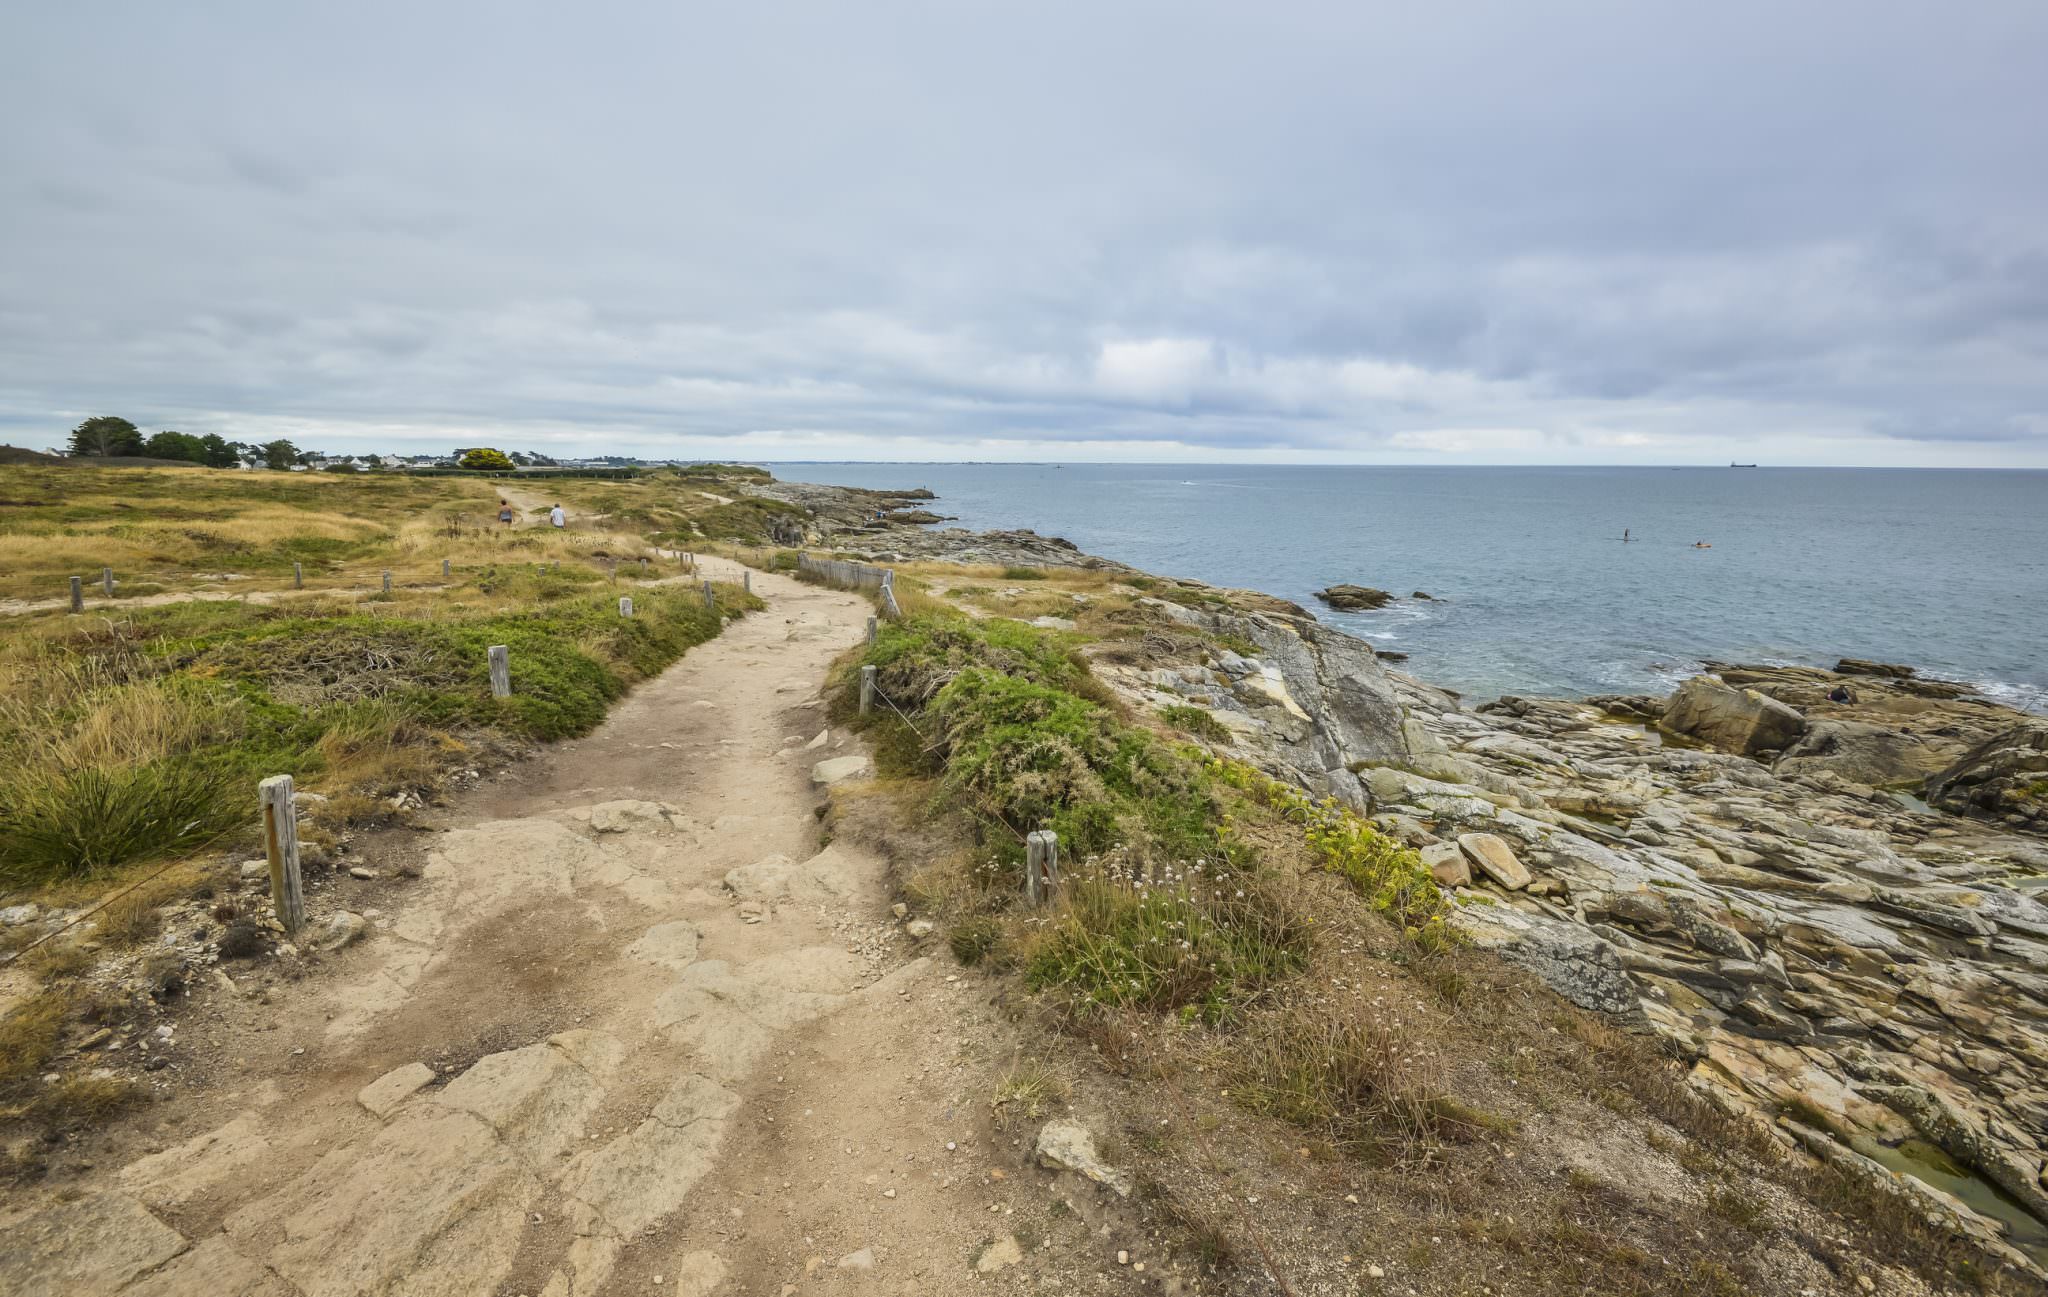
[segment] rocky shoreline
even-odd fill
[[[2048,722],[1895,665],[1847,660],[1832,669],[1715,664],[1670,697],[1504,698],[1476,705],[1389,666],[1369,646],[1281,599],[1144,574],[1029,531],[980,533],[889,524],[887,512],[847,527],[814,515],[808,539],[869,560],[1077,566],[1127,572],[1144,584],[1142,639],[1093,647],[1098,673],[1137,708],[1201,706],[1230,737],[1218,747],[1315,792],[1355,806],[1424,854],[1459,901],[1455,922],[1472,941],[1533,972],[1571,1001],[1660,1034],[1691,1062],[1696,1083],[1726,1107],[1762,1116],[1782,1142],[1907,1194],[1924,1215],[2043,1275],[2048,1264],[2048,907],[2033,891],[2048,883]]]

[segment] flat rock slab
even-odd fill
[[[237,1253],[223,1237],[215,1236],[172,1260],[168,1265],[121,1290],[121,1297],[295,1297],[289,1287],[259,1264]]]
[[[1504,888],[1511,891],[1525,889],[1534,878],[1519,860],[1504,840],[1491,833],[1468,833],[1458,836],[1457,845],[1473,865]]]
[[[695,924],[679,920],[660,924],[650,928],[627,948],[625,953],[630,957],[675,972],[681,972],[696,960],[700,936]]]
[[[129,1164],[118,1174],[118,1185],[154,1209],[174,1211],[192,1198],[231,1178],[245,1167],[275,1155],[265,1117],[246,1112],[219,1127]]]
[[[276,1194],[257,1199],[227,1217],[224,1230],[239,1253],[260,1259],[307,1297],[366,1297],[370,1294],[442,1294],[494,1292],[510,1266],[529,1212],[543,1186],[483,1120],[436,1104],[403,1112],[366,1144],[333,1150]]]
[[[419,1089],[433,1081],[437,1075],[431,1067],[417,1061],[389,1071],[359,1091],[357,1097],[358,1103],[375,1116],[385,1117]]]
[[[186,1248],[184,1237],[156,1219],[142,1203],[126,1194],[108,1193],[55,1203],[7,1230],[5,1247],[0,1249],[0,1292],[48,1297],[100,1297],[115,1292],[134,1277],[164,1263]]]

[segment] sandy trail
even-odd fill
[[[808,1290],[814,1273],[838,1292],[944,1290],[996,1210],[965,1165],[978,1138],[967,1115],[985,1009],[958,980],[900,952],[880,860],[840,844],[819,850],[813,763],[857,750],[826,731],[818,691],[827,662],[859,637],[870,608],[855,597],[756,572],[753,585],[770,603],[635,692],[592,737],[558,746],[511,780],[474,795],[432,835],[421,874],[371,933],[276,1007],[220,996],[248,1078],[148,1156],[94,1173],[96,1191],[9,1207],[0,1289],[11,1293],[237,1297],[460,1294],[775,1293]],[[764,1233],[743,1219],[765,1193],[778,1203],[783,1227]],[[711,575],[738,581],[737,567],[710,560]],[[710,1200],[692,1197],[707,1176],[719,1186]]]

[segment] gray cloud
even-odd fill
[[[325,12],[204,0],[196,5],[15,6],[0,24],[0,438],[43,446],[84,413],[247,437],[279,430],[334,447],[445,446],[486,432],[507,445],[780,456],[1266,457],[1512,460],[2048,463],[2048,178],[2034,134],[2048,115],[2048,9],[2008,0],[1945,11],[1892,5],[1360,4],[873,5],[353,5]]]

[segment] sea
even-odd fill
[[[929,507],[970,528],[1029,528],[1148,571],[1257,590],[1295,601],[1379,648],[1410,655],[1403,669],[1472,698],[1666,692],[1708,660],[1829,666],[1843,656],[1910,664],[1926,676],[1961,681],[2008,705],[2048,713],[2048,471],[1755,468],[1106,465],[850,463],[771,464],[782,479],[879,488],[930,488],[940,499]],[[1312,593],[1336,582],[1378,587],[1399,597],[1379,612],[1343,613],[1323,607]]]

